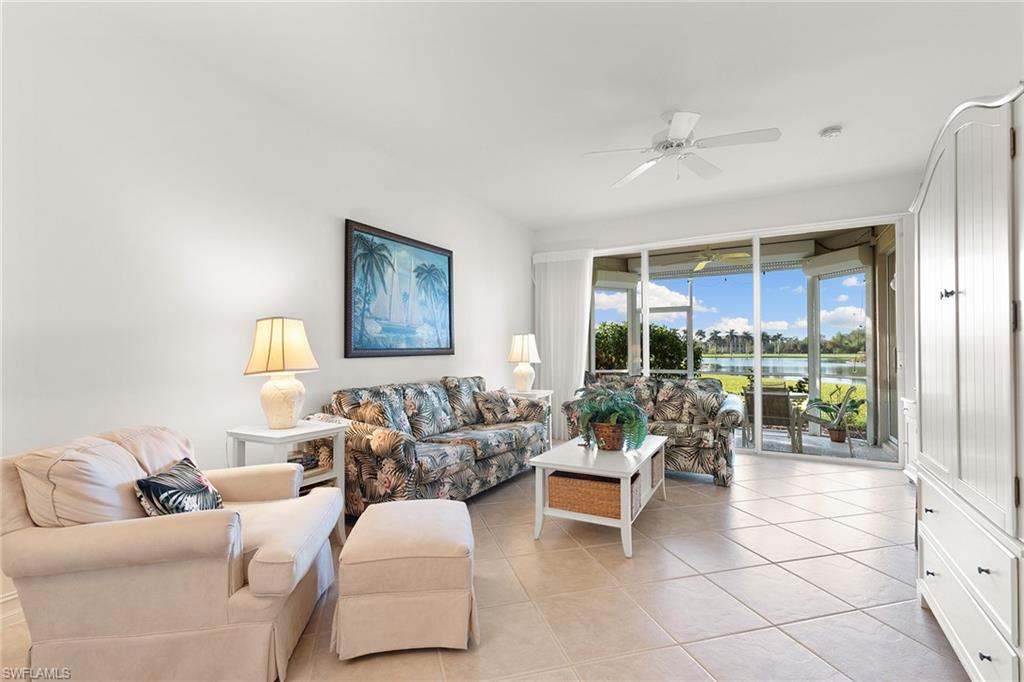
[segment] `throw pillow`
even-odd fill
[[[503,388],[488,392],[474,392],[474,399],[484,419],[484,424],[497,424],[515,421],[520,418],[519,410],[511,396]]]
[[[223,508],[222,497],[198,467],[188,458],[184,458],[171,467],[168,471],[135,481],[135,490],[138,500],[149,516],[157,516],[170,514]]]

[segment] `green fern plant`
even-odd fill
[[[648,424],[647,414],[636,402],[632,393],[628,391],[617,391],[602,387],[580,388],[576,393],[579,397],[578,411],[580,432],[588,446],[592,441],[593,433],[591,424],[598,423],[618,424],[622,426],[625,443],[628,449],[634,449],[640,446],[646,437]]]

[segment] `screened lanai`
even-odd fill
[[[762,451],[896,461],[897,418],[894,287],[895,240],[892,225],[761,239],[756,246],[752,241],[736,241],[595,258],[590,359],[591,371],[673,377],[711,377],[719,379],[726,391],[743,397],[747,418],[735,435],[738,446]],[[760,292],[760,319],[755,320],[755,295]],[[755,256],[759,265],[755,282]]]

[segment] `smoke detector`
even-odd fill
[[[819,136],[824,139],[829,140],[837,138],[842,134],[843,130],[842,125],[833,125],[824,128],[819,131]]]

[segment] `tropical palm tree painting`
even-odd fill
[[[346,357],[453,353],[452,337],[451,282],[452,255],[450,251],[351,221],[346,221]]]

